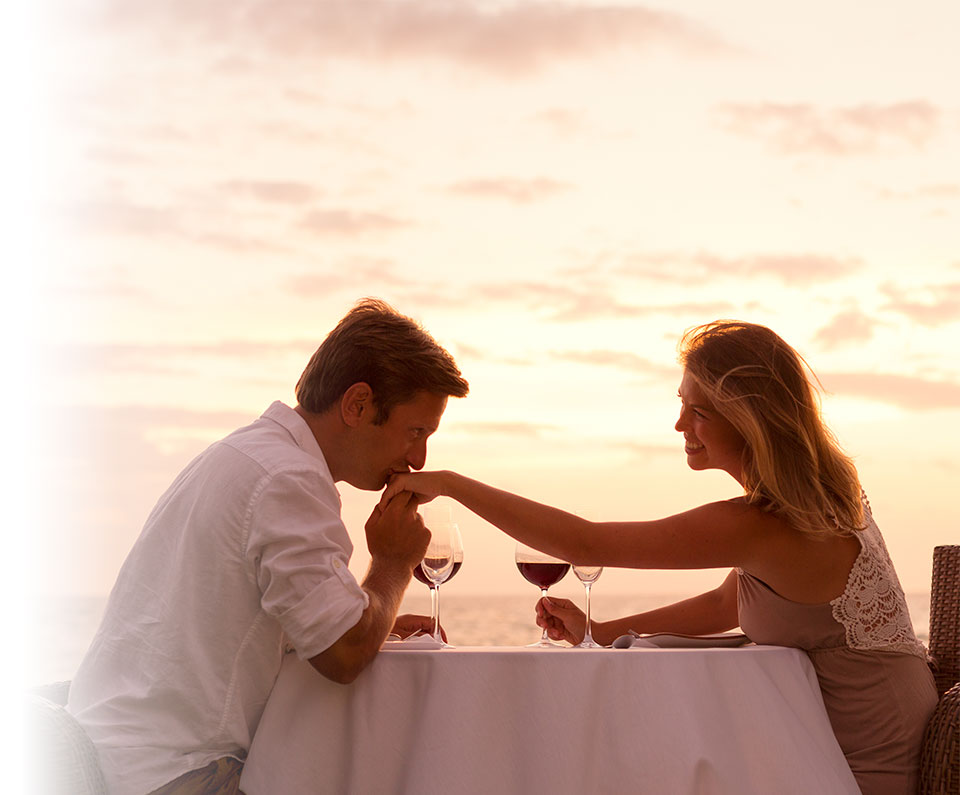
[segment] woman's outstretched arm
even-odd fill
[[[401,491],[414,491],[422,502],[447,495],[516,539],[550,554],[576,564],[626,567],[675,569],[747,567],[755,561],[772,538],[763,526],[764,514],[738,501],[716,502],[661,519],[639,522],[591,522],[575,515],[493,487],[450,471],[398,474],[392,478],[381,499],[381,505]]]

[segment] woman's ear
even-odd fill
[[[340,401],[340,411],[343,422],[350,427],[358,427],[363,420],[373,416],[374,411],[372,390],[369,385],[363,382],[359,382],[350,386],[344,393]]]

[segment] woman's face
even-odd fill
[[[745,443],[743,438],[729,421],[717,412],[697,382],[685,370],[679,390],[682,405],[680,416],[675,426],[676,430],[683,433],[688,466],[694,470],[719,469],[725,471],[742,484],[742,455]]]

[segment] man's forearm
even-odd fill
[[[361,586],[368,595],[369,602],[359,621],[328,649],[310,660],[316,669],[327,678],[342,683],[350,683],[372,661],[392,627],[407,587],[412,576],[412,570],[392,561],[380,561],[374,558]]]

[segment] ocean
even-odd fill
[[[24,662],[24,685],[28,687],[72,678],[99,624],[106,602],[106,596],[80,596],[44,599],[35,605],[26,658]],[[538,640],[540,631],[534,623],[534,605],[537,594],[466,595],[458,593],[441,593],[441,620],[451,644],[466,646],[521,646]],[[592,616],[596,621],[642,612],[685,597],[674,594],[609,594],[596,587],[592,599]],[[918,637],[926,643],[929,629],[929,593],[907,593],[908,606]],[[401,611],[429,614],[430,604],[426,589],[410,589]]]

